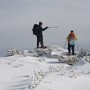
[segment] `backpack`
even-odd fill
[[[69,36],[70,40],[70,45],[75,45],[75,34],[71,33],[70,34]]]
[[[75,40],[73,39],[70,40],[70,45],[75,45]]]
[[[33,29],[32,30],[34,35],[37,35],[38,33],[38,27],[39,29],[38,24],[34,24]]]

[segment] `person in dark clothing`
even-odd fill
[[[73,30],[72,29],[69,35],[68,35],[66,39],[67,39],[68,43],[68,52],[70,55],[71,51],[71,47],[72,49],[72,55],[74,55],[74,53],[75,41],[76,40],[78,39]]]
[[[39,24],[37,28],[38,28],[37,35],[36,34],[37,40],[37,48],[39,48],[39,42],[41,44],[41,48],[44,48],[45,47],[43,43],[43,31],[44,31],[49,27],[42,28],[42,24],[44,23],[40,22],[39,23]]]

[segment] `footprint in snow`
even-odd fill
[[[25,66],[22,64],[19,64],[17,65],[12,66],[17,68],[18,67]]]

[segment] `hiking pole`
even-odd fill
[[[63,52],[64,54],[64,50],[66,46],[67,42],[67,40],[66,40],[64,45]]]
[[[67,41],[65,41],[64,48],[65,49]]]
[[[57,27],[47,27],[50,28],[59,28]]]

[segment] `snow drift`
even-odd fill
[[[89,81],[90,71],[90,52],[84,48],[82,49],[74,55],[67,56],[67,50],[64,49],[59,46],[49,46],[45,49],[39,48],[38,49],[30,50],[25,50],[22,52],[16,49],[12,48],[7,51],[6,56],[7,57],[0,57],[0,90],[38,90],[76,90],[90,90],[90,84],[89,86],[90,80]]]

